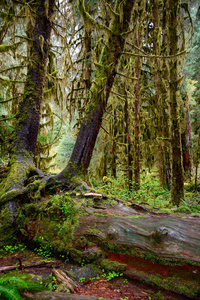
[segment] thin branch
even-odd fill
[[[114,115],[110,112],[106,110],[104,111],[114,117]]]
[[[78,0],[78,7],[81,15],[86,26],[87,26],[87,24],[93,25],[94,27],[98,27],[98,28],[103,30],[109,33],[110,35],[112,32],[109,27],[106,26],[97,22],[87,11],[86,13],[84,2],[83,0]]]
[[[110,134],[105,128],[101,126],[101,127],[105,133],[106,132],[109,136]]]
[[[149,56],[147,55],[149,54],[144,51],[140,49],[140,48],[129,42],[127,42],[127,44],[133,47],[139,51],[139,52],[144,53],[142,54]]]
[[[116,72],[118,73],[115,73],[126,78],[134,80],[138,80],[138,78],[134,77],[130,77],[124,74]]]
[[[115,16],[119,16],[119,14],[115,12],[112,8],[109,3],[106,3],[106,5],[109,9],[112,15]]]
[[[123,95],[112,91],[110,92],[122,98],[132,98],[127,96],[128,95]]]
[[[6,116],[2,118],[0,118],[0,122],[3,121],[11,120],[15,118],[15,116],[9,117],[6,118]]]
[[[172,55],[165,56],[159,55],[142,55],[129,52],[121,52],[121,54],[126,55],[128,55],[136,57],[141,57],[154,58],[152,59],[157,58],[172,59],[172,58],[186,54],[187,53],[184,49],[184,51],[182,51],[176,54]]]
[[[18,96],[8,99],[9,100],[0,101],[0,105],[2,103],[3,104],[9,102],[13,100],[21,97],[21,96],[22,95]]]
[[[1,70],[0,73],[7,72],[7,71],[19,68],[22,68],[26,66],[20,65],[16,66],[10,67],[9,68]]]

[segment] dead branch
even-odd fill
[[[44,261],[36,263],[32,263],[24,265],[22,263],[20,259],[18,258],[17,258],[19,261],[19,265],[10,266],[6,266],[0,267],[0,272],[5,272],[18,269],[32,268],[48,267],[51,268],[58,263],[55,261]]]

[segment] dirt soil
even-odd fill
[[[99,297],[99,298],[103,297],[108,299],[119,300],[152,300],[156,299],[171,300],[185,300],[190,298],[167,291],[163,290],[159,290],[158,288],[150,286],[144,283],[138,281],[123,277],[119,277],[108,281],[106,279],[102,278],[98,280],[90,281],[83,283],[79,283],[80,287],[75,291],[75,294],[93,296]],[[37,257],[35,253],[25,251],[21,253],[5,255],[0,257],[0,267],[18,265],[19,263],[19,258],[23,264],[31,263],[45,260],[41,257]],[[33,268],[28,268],[17,272],[24,272],[33,274],[38,275],[43,275],[47,276],[51,274],[52,268],[48,267],[35,267]],[[60,260],[56,260],[56,268],[64,270],[69,270],[73,265],[69,263],[64,263]]]

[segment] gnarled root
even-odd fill
[[[33,161],[32,157],[25,152],[23,153],[18,153],[18,155],[13,155],[10,162],[10,169],[8,173],[6,178],[1,182],[0,186],[1,190],[0,195],[0,207],[6,203],[15,199],[15,198],[24,194],[30,190],[35,190],[38,185],[39,187],[40,180],[35,181],[31,184],[28,184],[26,187],[25,184],[30,177],[36,175],[41,177],[44,173],[34,167]]]

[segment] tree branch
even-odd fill
[[[107,33],[111,34],[112,32],[109,27],[108,27],[104,25],[99,23],[94,19],[92,17],[89,13],[86,12],[84,2],[83,0],[78,0],[78,6],[79,10],[84,22],[86,28],[89,27],[94,26],[92,27],[97,27],[102,30],[106,31]]]

